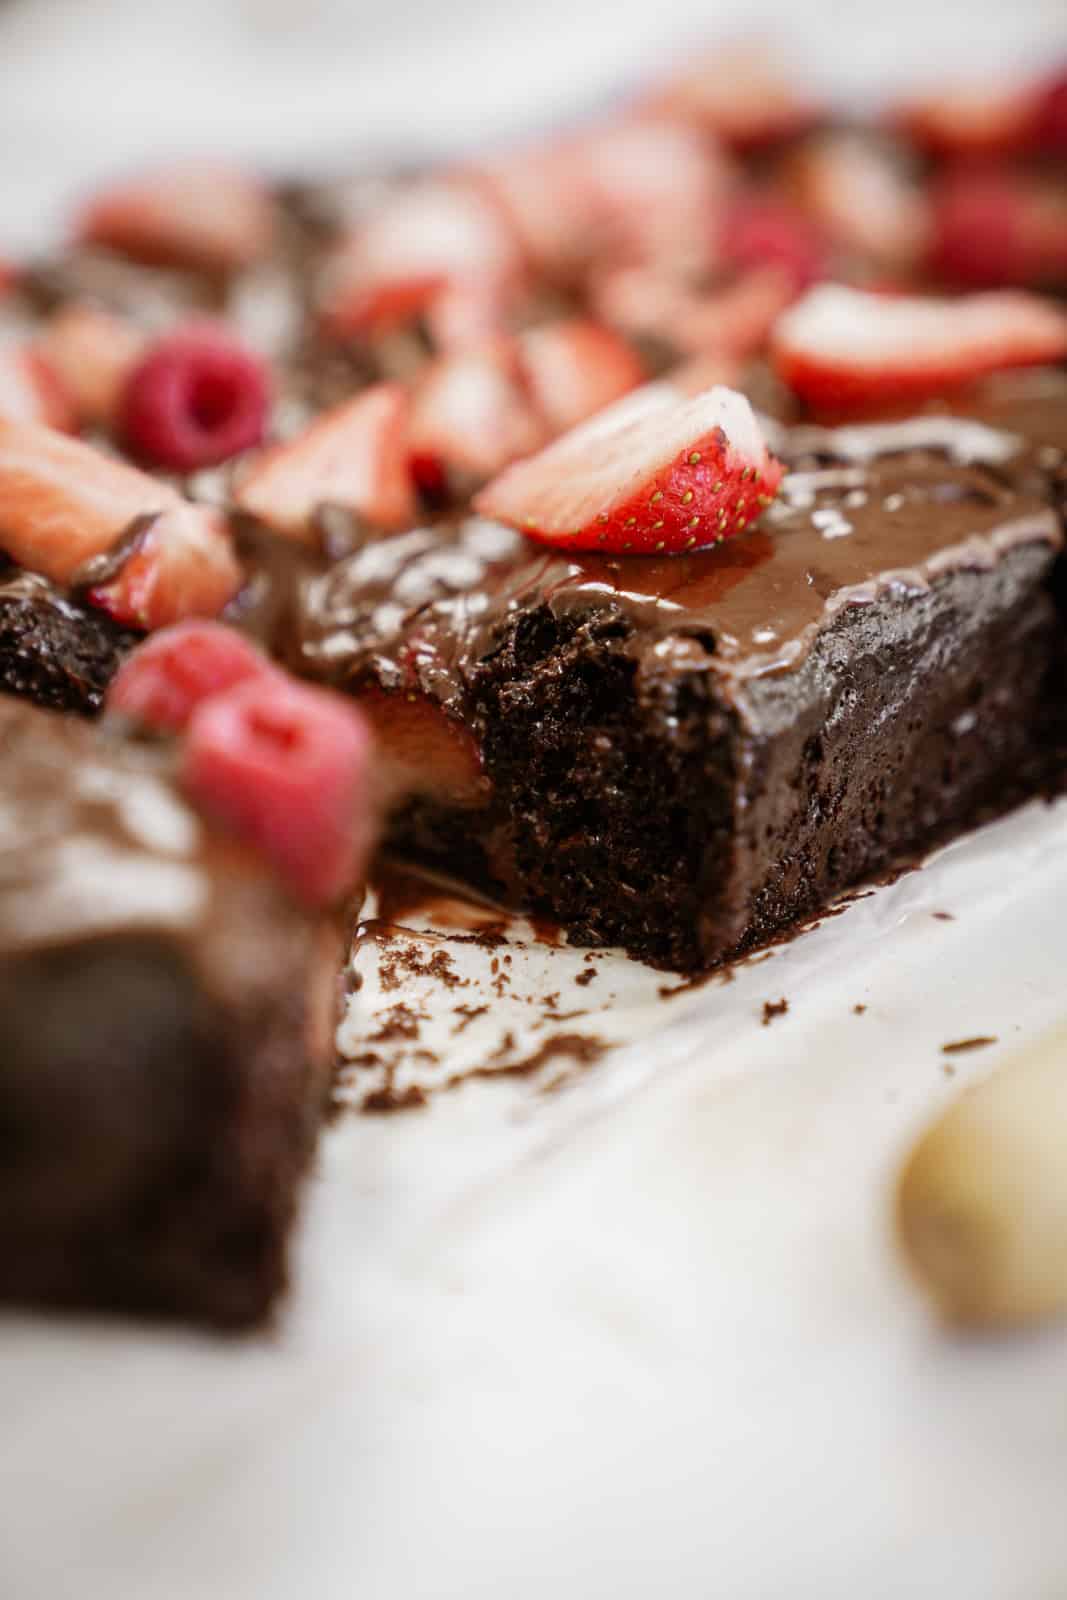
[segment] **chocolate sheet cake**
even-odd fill
[[[332,1029],[338,949],[319,921],[296,909],[265,865],[203,823],[170,783],[166,750],[5,699],[0,704],[0,1299],[177,1316],[231,1330],[254,1324],[267,1313],[286,1283],[287,1236],[321,1114],[332,1060]]]
[[[575,941],[619,943],[636,956],[691,971],[741,952],[824,905],[836,892],[1042,784],[1058,634],[1049,581],[1062,533],[1046,499],[1012,483],[1013,444],[969,419],[928,419],[857,446],[855,431],[788,429],[775,444],[795,466],[760,528],[715,550],[679,557],[614,559],[548,552],[497,525],[474,518],[373,543],[305,583],[290,656],[294,668],[363,695],[397,761],[423,792],[397,816],[394,840],[413,857],[463,872],[486,890],[560,919]]]

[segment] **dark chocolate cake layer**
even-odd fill
[[[485,521],[419,531],[371,544],[305,585],[291,661],[300,671],[363,694],[403,775],[417,774],[422,794],[396,820],[399,846],[560,920],[579,941],[622,943],[632,954],[683,969],[699,969],[747,948],[824,905],[833,894],[1015,795],[1044,731],[1057,628],[1047,582],[1062,536],[1047,503],[1010,486],[987,431],[948,418],[910,441],[896,433],[889,455],[869,450],[862,466],[822,436],[815,466],[789,474],[780,500],[757,529],[717,549],[686,557],[604,559],[555,554]],[[802,429],[786,453],[813,460],[811,431]]]
[[[168,782],[160,750],[129,745],[84,724],[5,700],[0,711],[0,1299],[179,1316],[230,1329],[261,1321],[286,1283],[286,1240],[323,1106],[330,1067],[337,950],[320,928],[293,907],[264,867],[206,828]]]

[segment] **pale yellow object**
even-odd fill
[[[1058,1028],[1018,1054],[986,1080],[964,1094],[919,1141],[901,1173],[897,1197],[898,1234],[911,1265],[948,1320],[974,1326],[1020,1326],[1067,1311],[1067,1028]]]

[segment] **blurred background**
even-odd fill
[[[777,39],[804,80],[862,108],[904,83],[935,84],[962,72],[1042,61],[1067,35],[1065,0],[1017,0],[1008,7],[990,0],[894,0],[801,0],[795,4],[737,0],[595,0],[579,6],[568,0],[164,0],[0,0],[0,174],[4,183],[0,246],[10,249],[54,226],[63,201],[91,176],[177,154],[220,153],[254,158],[276,170],[349,166],[380,154],[432,154],[514,135],[588,111],[706,39],[741,32]]]

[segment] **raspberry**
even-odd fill
[[[798,293],[827,274],[827,251],[819,232],[801,212],[784,202],[756,197],[738,200],[727,216],[721,239],[722,258],[727,265],[741,270],[772,265],[788,271]]]
[[[248,679],[277,675],[277,670],[243,636],[219,623],[192,620],[161,629],[126,658],[109,687],[106,707],[158,729],[179,730],[184,729],[197,706],[204,700]]]
[[[129,375],[120,407],[120,430],[132,451],[149,463],[181,472],[217,465],[262,441],[270,408],[270,379],[263,362],[219,330],[198,328],[178,332],[157,342]]]
[[[355,707],[329,692],[295,683],[278,673],[245,681],[200,703],[188,724],[182,769],[184,787],[192,800],[271,862],[299,900],[312,906],[332,903],[353,887],[372,840],[368,769],[371,738],[368,726]]]

